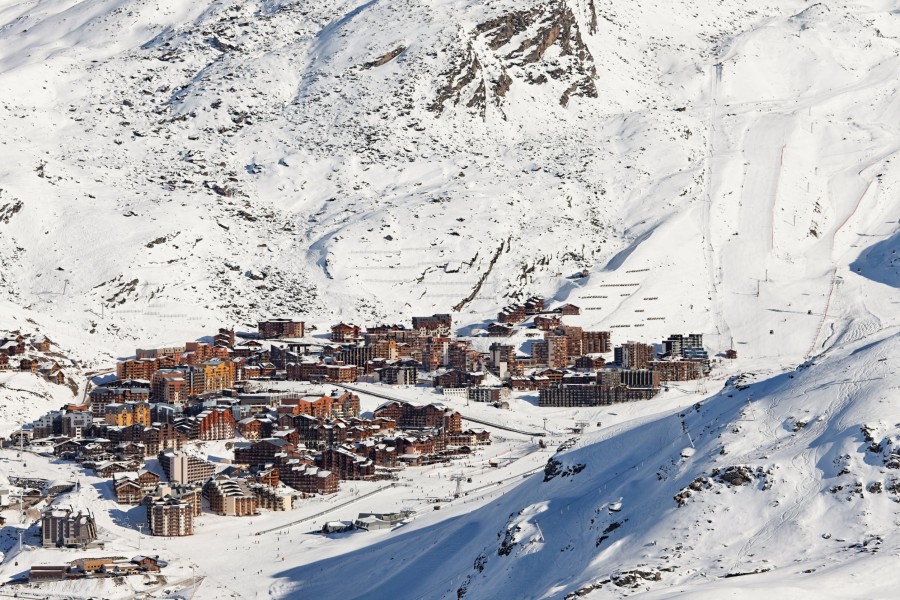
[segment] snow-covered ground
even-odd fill
[[[557,598],[601,581],[590,597],[616,597],[636,591],[609,581],[636,568],[649,574],[634,586],[652,597],[719,597],[740,592],[744,598],[769,592],[779,597],[889,597],[896,582],[879,574],[895,562],[900,539],[895,531],[900,490],[898,450],[900,413],[890,398],[900,384],[897,366],[900,337],[895,328],[865,342],[845,345],[813,365],[728,386],[695,405],[584,435],[575,448],[557,454],[560,474],[549,480],[536,474],[505,494],[473,507],[459,506],[417,519],[411,526],[372,546],[276,574],[294,583],[293,596],[454,598],[463,591],[466,598]],[[380,574],[364,591],[346,574],[348,570]],[[739,484],[730,479],[731,467],[744,467],[748,476]],[[681,507],[674,496],[692,490]]]
[[[461,465],[425,468],[424,475],[326,516],[347,519],[361,510],[421,509],[415,520],[398,531],[311,536],[312,521],[259,539],[251,533],[302,518],[376,488],[376,483],[350,484],[335,499],[317,499],[290,514],[268,514],[246,521],[204,516],[194,539],[142,541],[172,560],[173,578],[189,577],[192,562],[205,577],[194,597],[459,597],[558,597],[633,568],[666,569],[627,594],[804,597],[893,596],[897,513],[888,456],[898,433],[891,400],[896,394],[900,285],[898,258],[898,25],[895,3],[884,0],[761,3],[612,1],[375,3],[310,1],[0,0],[0,330],[41,331],[89,372],[143,347],[205,336],[222,323],[241,326],[267,314],[301,316],[312,323],[402,321],[414,314],[450,311],[465,330],[483,327],[509,301],[535,293],[583,307],[569,324],[612,329],[614,341],[656,341],[671,333],[702,332],[712,355],[733,346],[740,358],[718,366],[711,381],[668,391],[652,401],[592,410],[539,409],[532,394],[517,396],[508,412],[414,390],[391,390],[418,400],[441,400],[476,418],[552,431],[554,446],[576,420],[592,424],[560,462],[586,468],[569,477],[519,479],[549,459],[528,437],[496,431],[496,443]],[[71,399],[71,392],[28,375],[0,373],[0,419],[4,430]],[[135,551],[139,534],[91,482],[71,501],[91,504],[123,553]],[[435,510],[422,497],[448,494],[456,471],[472,472],[472,488],[513,477]],[[752,466],[753,482],[735,488],[714,480],[713,468]],[[59,562],[56,551],[26,550],[18,566],[0,565],[4,578],[31,564]],[[29,457],[29,464],[62,475],[71,467]],[[673,497],[700,476],[699,486],[679,509]],[[608,582],[589,597],[626,593]],[[113,597],[99,588],[53,592]],[[723,382],[738,373],[749,387],[739,391]],[[491,457],[516,458],[495,469],[482,466]]]
[[[56,410],[73,400],[72,391],[67,387],[50,383],[35,374],[12,371],[0,371],[0,436],[7,437],[12,431],[52,410]]]

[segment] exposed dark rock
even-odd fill
[[[636,569],[628,571],[622,572],[612,575],[611,579],[613,584],[619,587],[637,588],[644,581],[660,581],[662,577],[659,571],[655,569]]]
[[[622,526],[622,522],[613,522],[608,526],[604,529],[603,534],[608,534]]]
[[[889,469],[900,469],[900,455],[896,454],[894,450],[887,458],[885,462],[885,467]]]
[[[722,576],[724,578],[730,578],[743,576],[764,573],[769,571],[769,568],[758,568],[751,571],[739,572],[734,572],[728,573]]]
[[[487,558],[485,554],[481,553],[476,559],[474,563],[474,569],[480,573],[483,571],[487,563]]]
[[[492,83],[491,98],[487,94],[482,64],[475,52],[472,42],[468,43],[465,56],[441,76],[447,83],[440,88],[429,110],[439,113],[443,111],[446,102],[452,99],[454,105],[461,103],[463,95],[469,96],[465,106],[479,109],[483,117],[488,102],[492,100],[498,107],[514,81],[509,68],[531,65],[551,67],[543,59],[550,47],[558,47],[562,62],[554,61],[553,66],[544,73],[529,72],[524,78],[529,84],[538,85],[548,82],[548,78],[567,81],[568,85],[560,98],[560,104],[565,107],[572,96],[596,98],[598,94],[595,81],[597,73],[592,54],[582,39],[577,19],[569,6],[563,1],[555,1],[544,7],[510,12],[477,25],[471,35],[475,38],[483,36],[490,51],[495,53],[490,60],[485,56],[486,65],[498,63],[502,74]],[[596,12],[592,4],[592,29],[596,30]],[[522,40],[515,47],[503,52],[517,38]],[[482,80],[470,90],[466,88],[477,79]]]
[[[394,59],[405,51],[406,47],[401,45],[372,61],[367,62],[362,65],[363,69],[367,69],[382,66]]]
[[[209,45],[217,50],[221,52],[227,52],[237,50],[238,48],[237,46],[224,42],[219,38],[215,36],[208,40]]]
[[[716,469],[712,472],[712,476],[719,481],[731,486],[741,486],[746,485],[752,482],[754,478],[754,474],[751,468],[746,466],[731,466],[722,471]]]
[[[23,207],[23,203],[19,200],[0,206],[0,223],[8,224],[14,215],[18,213]]]
[[[504,97],[511,87],[513,81],[506,71],[504,71],[498,80],[493,84],[493,93],[499,97]]]
[[[692,481],[689,485],[684,488],[677,494],[673,498],[679,506],[684,505],[688,498],[692,496],[694,492],[698,492],[702,490],[711,488],[712,487],[709,481],[706,477],[701,476]]]
[[[508,556],[513,550],[518,543],[515,535],[522,529],[517,525],[507,528],[503,539],[498,550],[498,555],[503,556]]]
[[[481,65],[470,42],[467,47],[466,55],[459,65],[442,75],[447,79],[447,84],[438,89],[434,102],[428,107],[431,111],[439,113],[443,111],[445,102],[452,99],[454,104],[459,104],[462,90],[474,80],[481,70]]]
[[[558,476],[565,477],[579,473],[586,468],[586,465],[580,463],[563,467],[562,463],[555,458],[551,458],[546,465],[544,471],[545,474],[543,482],[547,482]]]

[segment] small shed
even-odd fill
[[[354,523],[351,521],[329,521],[323,525],[322,532],[327,533],[340,533],[350,531],[354,529]]]

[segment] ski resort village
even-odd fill
[[[0,0],[0,600],[679,600],[882,600],[900,596],[900,7],[895,0]]]
[[[714,365],[737,356],[732,348],[711,359],[699,334],[673,334],[664,340],[615,342],[612,331],[587,331],[565,322],[581,312],[576,305],[545,306],[544,298],[534,297],[500,310],[495,321],[458,336],[450,313],[412,318],[411,324],[309,326],[299,319],[260,320],[255,332],[221,328],[212,336],[167,347],[143,348],[106,371],[91,374],[85,387],[68,376],[74,366],[47,337],[35,332],[9,331],[0,347],[0,375],[7,386],[29,379],[81,392],[81,396],[7,432],[1,455],[9,474],[0,498],[8,526],[3,540],[9,588],[27,595],[69,590],[95,594],[93,586],[126,581],[128,589],[178,589],[198,585],[187,573],[196,544],[175,540],[192,535],[218,545],[278,540],[256,575],[277,566],[286,553],[376,531],[389,532],[431,512],[491,498],[529,475],[543,472],[546,479],[570,474],[549,458],[560,447],[571,448],[585,430],[599,430],[616,413],[608,407],[699,391]],[[255,576],[244,567],[231,580]],[[227,590],[229,576],[216,577]]]
[[[489,326],[458,337],[450,313],[413,318],[411,325],[360,326],[341,322],[323,331],[294,319],[260,320],[255,332],[221,328],[212,336],[173,346],[139,349],[108,372],[92,374],[80,401],[66,403],[7,433],[1,455],[9,474],[0,495],[7,527],[2,549],[14,564],[5,587],[25,596],[79,589],[76,584],[121,585],[133,590],[174,590],[198,585],[186,576],[196,544],[173,539],[196,535],[208,544],[233,544],[242,534],[252,545],[276,537],[276,549],[267,548],[266,567],[220,577],[222,585],[256,575],[284,560],[285,553],[328,544],[343,537],[400,529],[423,514],[490,498],[524,477],[543,471],[545,479],[569,474],[550,458],[560,445],[571,448],[585,430],[600,430],[618,404],[648,401],[670,388],[689,395],[723,357],[737,358],[730,348],[711,361],[700,334],[673,334],[663,341],[614,341],[611,331],[586,331],[565,321],[581,310],[570,303],[548,308],[540,297],[504,308]],[[11,331],[0,347],[5,386],[29,377],[57,386],[80,387],[65,374],[71,365],[46,336]]]

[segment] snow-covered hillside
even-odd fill
[[[508,493],[476,508],[461,503],[448,514],[422,516],[410,528],[372,546],[279,574],[293,584],[291,597],[404,598],[560,598],[580,590],[592,598],[618,597],[649,590],[647,597],[755,597],[764,592],[780,597],[890,597],[897,582],[881,575],[892,570],[900,540],[896,526],[900,501],[900,410],[894,401],[900,384],[900,336],[896,328],[865,343],[848,344],[821,360],[773,377],[744,376],[691,408],[650,420],[640,419],[581,438],[576,447],[555,454],[543,475],[535,475]],[[377,574],[363,590],[349,571]]]
[[[3,302],[52,319],[119,353],[137,338],[167,340],[198,335],[222,320],[240,323],[271,314],[299,314],[311,320],[394,318],[457,307],[461,321],[484,321],[508,297],[537,292],[585,305],[590,324],[629,326],[634,338],[689,328],[716,335],[716,347],[749,341],[762,329],[795,334],[776,343],[785,358],[800,358],[826,340],[831,322],[820,323],[833,286],[864,248],[895,233],[897,208],[892,154],[896,149],[896,19],[888,2],[820,3],[615,3],[610,1],[369,3],[275,1],[194,3],[129,0],[46,0],[37,3],[6,0],[0,10],[0,100],[4,138],[0,148],[0,252]],[[566,279],[586,267],[588,279]]]
[[[734,347],[740,357],[728,367],[746,374],[690,409],[645,416],[589,434],[559,456],[555,477],[533,476],[506,493],[421,515],[409,527],[351,543],[328,540],[287,560],[269,590],[274,596],[398,598],[561,598],[576,591],[596,598],[643,591],[649,596],[887,597],[893,594],[900,498],[897,397],[900,316],[898,98],[900,12],[887,0],[805,2],[550,0],[325,1],[321,0],[0,0],[0,329],[44,333],[86,370],[101,369],[135,348],[195,338],[224,323],[242,325],[264,316],[299,316],[312,323],[399,321],[417,313],[452,312],[458,325],[484,327],[509,300],[536,293],[583,307],[567,324],[613,331],[614,343],[701,331],[711,353]],[[49,392],[9,379],[0,391],[6,421],[45,410]]]

